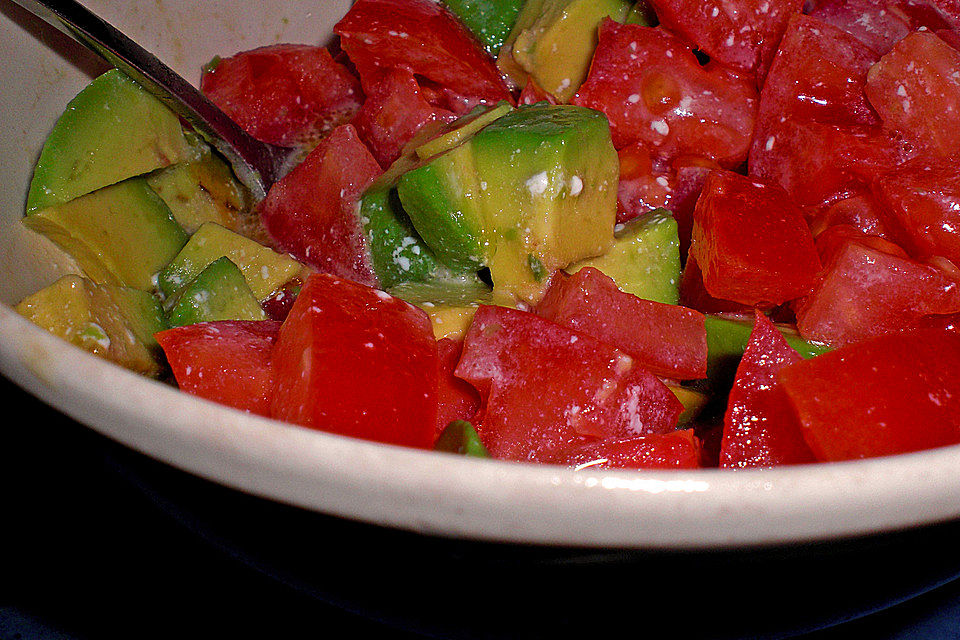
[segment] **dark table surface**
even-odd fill
[[[790,637],[818,640],[860,637],[882,640],[925,638],[960,639],[960,522],[863,540],[777,549],[701,554],[530,548],[437,539],[329,518],[246,496],[166,467],[126,449],[69,420],[0,378],[0,392],[10,415],[0,432],[3,546],[0,561],[0,640],[174,637],[289,637],[306,629],[378,638],[492,638],[577,637],[631,623],[637,631],[683,638]]]

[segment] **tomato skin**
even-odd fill
[[[862,42],[876,53],[882,55],[891,49],[893,45],[908,34],[912,29],[908,19],[899,11],[891,10],[896,3],[883,0],[817,0],[808,15],[827,23],[848,33]]]
[[[366,143],[381,166],[386,168],[399,157],[405,144],[410,141],[418,130],[426,124],[433,121],[449,122],[457,117],[453,112],[435,107],[426,100],[420,87],[412,73],[397,69],[378,74],[380,80],[368,91],[368,95],[352,124],[356,127],[359,137]]]
[[[259,215],[268,233],[278,247],[321,272],[330,273],[371,286],[377,283],[363,231],[355,210],[355,204],[366,188],[381,172],[380,166],[361,141],[352,125],[342,125],[336,129],[296,167],[272,188],[259,207]]]
[[[751,306],[771,307],[793,299],[809,292],[821,267],[812,236],[801,212],[779,186],[752,179],[732,172],[720,170],[709,174],[695,210],[692,242],[690,252],[701,270],[705,289],[711,296]]]
[[[799,416],[806,440],[820,461],[833,461],[889,455],[960,443],[960,378],[956,375],[960,362],[960,334],[933,329],[885,335],[835,350],[784,369],[778,378]]]
[[[628,355],[587,335],[566,328],[527,312],[502,307],[480,306],[465,337],[463,355],[454,374],[476,387],[483,401],[482,417],[476,428],[492,457],[511,460],[549,462],[562,451],[601,438],[619,438],[673,431],[683,407],[676,397],[656,376],[634,363]]]
[[[606,18],[600,25],[599,42],[588,76],[571,103],[603,111],[609,119],[614,146],[619,149],[632,144],[642,144],[655,156],[671,160],[683,154],[711,159],[725,167],[735,167],[746,159],[753,131],[757,102],[757,91],[751,80],[727,68],[711,63],[701,66],[689,45],[665,29],[620,24]]]
[[[866,94],[881,117],[886,128],[899,133],[922,149],[925,153],[936,157],[949,158],[958,155],[956,142],[960,137],[960,78],[954,76],[960,67],[960,53],[931,32],[915,32],[904,38],[871,69],[867,78]]]
[[[371,288],[326,274],[316,274],[309,277],[280,330],[273,357],[276,385],[271,412],[273,418],[324,431],[381,442],[423,448],[432,447],[436,433],[438,369],[437,346],[429,319],[424,312],[401,300]]]
[[[816,247],[822,264],[829,264],[838,253],[845,248],[848,242],[853,241],[881,252],[909,260],[909,255],[898,245],[878,236],[866,234],[852,225],[844,224],[834,224],[816,237]]]
[[[188,393],[251,413],[269,416],[274,386],[274,377],[270,357],[280,328],[280,322],[268,321],[219,321],[187,325],[159,332],[154,336],[163,350],[180,389]]]
[[[756,322],[749,341],[739,364],[724,419],[719,466],[725,468],[763,467],[814,462],[815,458],[804,440],[796,414],[786,395],[777,381],[777,374],[787,366],[803,361],[803,357],[788,345],[782,335],[765,315],[756,311]]]
[[[613,280],[595,268],[587,267],[570,276],[562,272],[554,274],[542,300],[535,308],[536,314],[556,323],[592,336],[623,351],[654,374],[680,380],[706,378],[707,354],[706,332],[703,314],[688,308],[642,299],[619,290]]]
[[[798,14],[803,4],[803,0],[773,0],[764,3],[764,10],[760,11],[755,0],[739,0],[716,2],[709,0],[649,0],[662,24],[690,41],[712,58],[725,65],[757,74],[761,79],[775,52],[788,20],[793,15]]]
[[[480,398],[476,390],[469,384],[453,375],[462,353],[463,341],[449,338],[443,338],[438,341],[439,372],[437,396],[438,400],[437,437],[452,422],[456,420],[464,420],[472,423],[480,407]]]
[[[831,261],[827,263],[812,292],[801,301],[797,309],[797,327],[804,339],[826,343],[838,347],[890,332],[898,331],[926,315],[955,313],[960,311],[960,286],[937,269],[902,256],[892,255],[854,240],[848,240],[845,245],[836,250]]]
[[[705,314],[709,313],[714,314],[731,313],[740,314],[753,312],[751,307],[740,303],[713,297],[707,291],[704,285],[702,272],[693,255],[688,255],[681,277],[679,285],[679,301],[681,305],[698,311]]]
[[[612,469],[700,469],[701,446],[692,429],[687,429],[661,434],[655,434],[630,438],[615,438],[599,440],[565,450],[551,461],[554,463],[589,470]]]
[[[363,95],[359,82],[344,65],[334,61],[327,49],[317,46],[282,44],[245,51],[220,61],[212,71],[205,72],[201,80],[201,91],[250,134],[262,141],[289,147],[315,142],[323,132],[350,119],[360,107]]]
[[[357,0],[333,30],[340,36],[341,46],[356,66],[362,79],[380,70],[401,69],[427,78],[464,99],[463,111],[478,103],[494,103],[512,98],[493,60],[482,48],[480,44],[452,13],[439,3],[428,0]]]

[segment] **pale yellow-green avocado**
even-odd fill
[[[99,284],[131,287],[150,292],[154,291],[156,274],[177,254],[187,241],[188,236],[174,219],[167,205],[147,184],[143,178],[132,178],[60,204],[34,211],[22,220],[26,226],[48,237],[76,260],[86,275]]]
[[[200,146],[194,136],[185,134],[176,115],[141,87],[117,70],[111,70],[95,79],[71,101],[54,126],[42,149],[29,190],[26,210],[28,215],[39,210],[62,204],[107,186],[168,166],[197,158]]]
[[[602,20],[607,17],[623,22],[632,8],[629,0],[527,0],[506,42],[499,52],[498,65],[503,72],[522,88],[530,77],[545,91],[562,103],[568,102],[585,79],[597,44],[597,31]]]
[[[515,307],[517,302],[511,297],[496,293],[478,280],[440,280],[429,282],[406,282],[390,289],[389,293],[406,301],[422,309],[430,318],[435,337],[439,340],[443,338],[462,339],[480,305],[491,305]]]
[[[78,275],[67,275],[25,299],[16,306],[16,311],[40,327],[89,352],[139,373],[155,376],[161,372],[161,358],[153,334],[167,327],[158,300],[146,292],[134,289],[99,285]]]
[[[198,276],[181,289],[167,314],[167,320],[171,328],[203,322],[231,320],[256,321],[267,320],[266,315],[252,291],[239,267],[226,257],[220,257],[205,267]]]

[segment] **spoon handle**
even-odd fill
[[[270,186],[280,178],[280,170],[290,151],[257,140],[248,134],[196,88],[153,55],[121,32],[74,0],[13,0],[19,5],[84,45],[144,87],[184,120],[231,163],[237,176],[251,191],[256,201],[263,199]]]

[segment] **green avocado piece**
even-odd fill
[[[670,384],[668,387],[680,401],[684,408],[678,419],[678,427],[684,427],[691,424],[704,410],[708,405],[710,398],[706,393],[687,387]]]
[[[76,260],[87,276],[99,284],[126,286],[153,292],[157,273],[180,251],[189,237],[175,220],[166,204],[148,185],[143,178],[133,178],[95,191],[61,204],[33,211],[22,220],[27,227],[48,237]]]
[[[648,0],[636,0],[624,20],[624,24],[635,24],[648,27],[653,27],[658,25],[659,21],[654,10],[650,5]]]
[[[155,171],[146,177],[148,184],[167,204],[178,223],[191,235],[205,222],[214,222],[233,231],[241,232],[245,217],[244,212],[248,210],[250,201],[249,193],[236,179],[230,167],[221,158],[206,150],[198,160],[181,163]]]
[[[200,144],[194,136],[185,134],[177,117],[159,101],[119,71],[111,70],[95,79],[70,102],[46,140],[35,169],[27,200],[27,213],[62,204],[107,186],[174,164],[197,158]]]
[[[619,160],[611,142],[607,118],[599,112],[577,106],[538,104],[519,107],[489,124],[460,145],[401,175],[397,184],[398,195],[416,230],[441,262],[457,272],[489,267],[495,290],[532,302],[539,299],[545,286],[544,275],[584,259],[605,253],[613,242]]]
[[[210,262],[195,279],[185,286],[174,301],[167,315],[168,322],[171,327],[182,326],[202,322],[224,320],[263,320],[268,319],[239,267],[225,256]]]
[[[526,0],[511,32],[499,53],[498,64],[503,72],[521,86],[525,85],[528,78],[532,78],[542,89],[551,94],[561,103],[568,103],[586,78],[598,40],[597,31],[602,20],[607,17],[622,22],[630,12],[631,4],[626,0]]]
[[[512,298],[498,295],[476,277],[422,282],[404,282],[388,290],[390,294],[402,299],[422,309],[430,318],[436,339],[440,339],[446,337],[460,339],[464,336],[477,310],[480,305],[516,306]]]
[[[614,244],[608,252],[600,256],[577,263],[565,270],[572,274],[585,267],[594,267],[613,279],[621,290],[646,299],[669,304],[677,304],[679,299],[680,255],[677,224],[670,212],[664,209],[657,209],[616,227]]]
[[[23,300],[16,307],[16,311],[40,327],[91,353],[139,373],[154,377],[160,375],[162,358],[153,334],[167,328],[159,301],[147,292],[128,288],[98,285],[90,279],[75,275],[67,275]]]
[[[480,41],[487,52],[495,57],[507,38],[520,12],[525,0],[441,0]]]
[[[178,292],[195,278],[210,264],[221,257],[227,257],[240,268],[251,290],[258,300],[263,301],[292,279],[302,273],[304,266],[286,254],[281,254],[246,237],[213,222],[206,222],[196,231],[178,254],[158,275],[158,288],[167,300],[177,296]]]
[[[472,110],[467,114],[459,118],[437,136],[415,148],[414,152],[421,159],[427,159],[456,147],[476,133],[481,129],[511,111],[513,107],[506,101],[502,101],[493,107],[481,105]]]
[[[472,424],[462,420],[457,420],[450,423],[440,434],[434,444],[434,450],[439,451],[464,455],[470,457],[487,458],[491,457]]]

